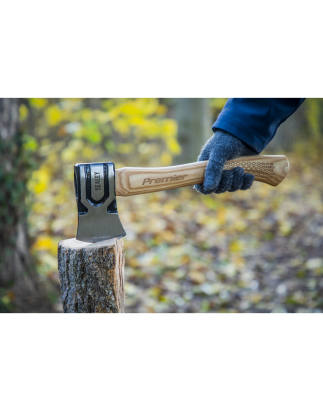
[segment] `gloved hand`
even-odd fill
[[[257,155],[258,153],[242,142],[242,141],[228,133],[221,130],[216,130],[215,134],[209,139],[203,147],[197,161],[202,161],[209,160],[205,173],[204,183],[202,184],[195,185],[195,189],[203,194],[209,194],[214,193],[219,194],[227,191],[232,192],[239,190],[246,190],[252,186],[255,176],[249,173],[245,173],[243,168],[237,167],[231,170],[223,170],[224,164],[229,160],[231,160],[240,156]]]

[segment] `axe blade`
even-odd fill
[[[78,213],[78,227],[76,240],[93,243],[115,238],[120,238],[127,235],[120,221],[117,209],[115,189],[115,168],[113,163],[90,163],[76,164],[74,168],[74,176],[75,190]]]

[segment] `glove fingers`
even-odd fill
[[[222,175],[223,167],[226,161],[226,159],[222,156],[221,156],[219,151],[213,148],[211,152],[209,157],[209,161],[205,173],[205,177],[203,186],[206,191],[214,192],[219,186]]]
[[[193,187],[199,192],[205,195],[211,194],[212,192],[213,191],[205,190],[202,184],[198,184]]]
[[[224,170],[222,174],[221,180],[220,180],[218,188],[214,191],[216,194],[220,194],[230,190],[231,186],[232,186],[233,182],[234,175],[233,170]]]
[[[209,158],[211,150],[211,145],[210,143],[213,136],[205,143],[206,144],[202,147],[201,152],[198,158],[198,161],[204,161],[209,160]],[[193,187],[197,190],[197,191],[205,195],[210,194],[213,192],[210,190],[205,190],[203,184],[198,184]]]
[[[240,190],[246,190],[250,189],[254,181],[255,177],[253,174],[248,173],[244,173],[243,169],[239,167],[232,170],[224,170],[218,187],[215,191],[205,190],[202,184],[195,185],[195,189],[203,194],[207,195],[213,193],[219,194],[223,193],[227,191],[230,192],[234,192]]]
[[[240,189],[241,189],[242,186],[244,182],[244,177],[245,173],[243,168],[239,167],[237,167],[232,170],[233,174],[233,180],[232,185],[228,191],[230,192],[234,192]]]
[[[241,190],[245,190],[250,189],[254,181],[255,177],[254,175],[249,173],[245,173],[244,178],[243,185],[242,183]]]

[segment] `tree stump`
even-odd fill
[[[61,285],[61,294],[64,313],[124,313],[124,270],[123,239],[117,239],[108,240],[97,243],[89,243],[78,241],[75,238],[61,241],[58,246],[58,266]]]

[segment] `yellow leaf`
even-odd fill
[[[32,106],[33,106],[39,109],[43,108],[47,103],[47,99],[43,98],[32,98],[30,99]]]
[[[36,251],[49,251],[51,255],[52,255],[56,256],[57,252],[57,241],[51,237],[50,236],[46,236],[40,235],[37,239],[33,246],[33,250]]]
[[[28,187],[30,191],[32,191],[37,194],[42,192],[45,190],[48,185],[49,181],[49,174],[47,169],[43,167],[43,168],[40,169],[33,172],[32,177],[28,184]]]
[[[233,253],[241,251],[244,249],[244,245],[243,242],[242,242],[238,240],[233,240],[235,241],[232,241],[229,247],[230,252],[234,252]]]
[[[91,110],[87,108],[81,111],[82,120],[85,121],[90,121],[92,118],[92,110]]]
[[[175,138],[173,136],[172,138],[168,138],[166,142],[168,148],[172,154],[176,155],[180,154],[181,150],[181,148],[179,144]]]
[[[121,135],[128,134],[130,130],[130,126],[128,121],[123,118],[118,118],[114,120],[113,120],[112,124],[116,131],[120,133]]]
[[[63,119],[63,111],[59,109],[59,107],[55,105],[47,108],[46,113],[47,120],[49,125],[53,127],[58,125]]]
[[[157,108],[156,113],[156,114],[165,115],[167,111],[167,110],[166,106],[160,104]]]

